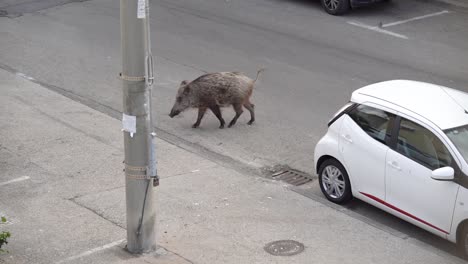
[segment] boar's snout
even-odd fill
[[[178,115],[179,113],[180,115],[180,111],[178,110],[176,110],[172,109],[169,115],[172,119],[173,117]]]

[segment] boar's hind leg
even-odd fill
[[[244,105],[245,108],[250,112],[251,118],[249,122],[248,121],[248,125],[251,125],[255,120],[254,104],[250,103],[251,102],[246,102]]]
[[[224,128],[225,122],[223,118],[222,117],[219,105],[213,105],[215,106],[210,106],[210,109],[215,115],[219,120],[220,122],[220,127],[218,128]]]
[[[236,122],[240,115],[243,113],[242,104],[233,104],[233,107],[236,113],[234,117],[229,124],[228,127],[232,127]]]
[[[199,126],[202,119],[207,109],[206,107],[199,107],[198,110],[198,117],[196,123],[191,127],[196,128]]]

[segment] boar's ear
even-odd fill
[[[188,95],[190,92],[190,86],[187,85],[187,87],[186,85],[183,91],[183,93],[184,95]]]
[[[183,80],[180,85],[180,86],[184,86],[188,84],[188,81],[187,80]]]

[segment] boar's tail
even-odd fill
[[[255,77],[254,84],[256,82],[260,74],[265,71],[265,68],[260,68],[257,72],[256,79]]]

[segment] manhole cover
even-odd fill
[[[272,178],[276,180],[280,180],[295,186],[299,186],[312,181],[314,179],[313,178],[305,173],[291,169],[282,169],[277,171],[272,174]]]
[[[302,243],[292,240],[282,240],[278,241],[275,241],[267,244],[264,248],[265,251],[272,255],[279,256],[290,256],[295,255],[300,253],[304,250],[304,246]]]

